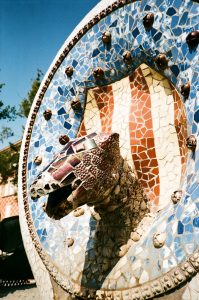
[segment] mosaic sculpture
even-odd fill
[[[19,185],[20,217],[25,247],[41,294],[42,299],[62,298],[69,299],[152,299],[157,296],[163,299],[178,299],[189,300],[198,298],[199,242],[199,201],[198,170],[199,166],[198,135],[199,110],[198,105],[198,45],[199,41],[198,20],[199,3],[192,0],[161,0],[123,1],[106,0],[99,3],[68,39],[58,54],[47,74],[35,99],[26,129],[22,147]]]

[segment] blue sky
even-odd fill
[[[56,54],[68,36],[85,15],[100,1],[98,0],[0,0],[0,83],[6,83],[0,96],[4,103],[18,106],[20,102],[26,95],[31,86],[31,79],[34,79],[38,68],[45,74]],[[21,138],[22,134],[22,126],[27,120],[18,118],[14,123],[10,122],[0,121],[0,129],[3,126],[10,126],[15,132],[15,136],[9,140],[5,141],[2,145],[0,141],[0,149],[8,145],[9,142],[13,142]]]

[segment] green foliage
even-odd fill
[[[11,107],[10,105],[5,106],[2,100],[0,100],[0,120],[5,119],[6,119],[10,121],[14,121],[15,120],[17,115],[16,114],[16,109],[15,107]],[[2,89],[5,84],[0,84],[0,94]]]
[[[27,93],[27,97],[21,101],[19,110],[17,111],[15,107],[5,106],[1,100],[0,103],[0,120],[3,119],[11,121],[16,119],[17,116],[24,117],[28,117],[29,112],[34,99],[37,92],[41,83],[41,78],[43,74],[41,70],[37,70],[36,78],[32,81],[31,90]],[[18,164],[19,158],[20,145],[18,142],[17,146],[11,143],[9,148],[2,152],[0,152],[0,182],[5,183],[7,182],[8,178],[12,178],[13,183],[17,185],[18,177]],[[9,137],[14,135],[13,131],[8,127],[3,127],[0,133],[0,141],[2,142]],[[0,84],[0,93],[2,88],[4,84]]]
[[[14,134],[14,132],[10,129],[12,128],[6,127],[2,127],[2,129],[0,133],[0,142],[4,143],[3,142],[4,140],[10,138],[8,137],[12,137]]]
[[[18,115],[22,117],[26,117],[27,118],[29,114],[30,109],[36,94],[38,90],[41,83],[41,78],[43,75],[42,71],[38,69],[37,72],[36,78],[33,80],[31,88],[27,95],[27,97],[22,100],[20,104],[20,109]]]

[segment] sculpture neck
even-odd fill
[[[95,211],[99,213],[102,220],[106,223],[110,222],[113,223],[113,219],[116,219],[117,226],[128,226],[132,230],[139,224],[141,220],[149,211],[147,204],[148,200],[134,172],[128,164],[123,159],[121,165],[119,169],[119,176],[118,180],[116,184],[108,196],[99,204],[95,205]]]

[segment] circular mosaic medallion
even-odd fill
[[[199,265],[198,238],[199,224],[198,147],[197,142],[199,113],[197,100],[198,86],[197,16],[198,4],[192,1],[173,1],[172,6],[166,0],[126,1],[111,2],[108,7],[104,0],[98,9],[102,10],[65,43],[47,74],[35,99],[26,129],[22,147],[22,160],[20,187],[23,191],[23,203],[30,233],[37,251],[50,274],[60,286],[68,292],[84,299],[148,299],[167,292],[184,283],[198,271]]]

